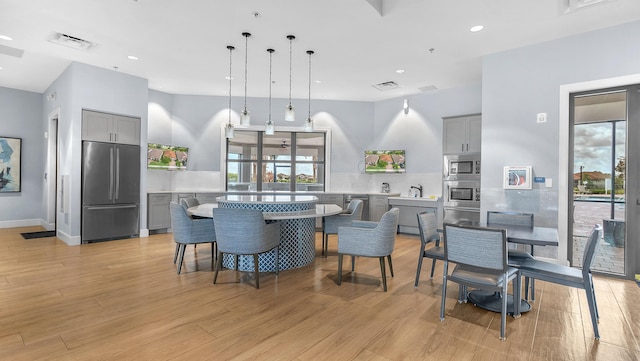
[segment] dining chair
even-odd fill
[[[588,237],[583,256],[582,270],[576,268],[535,259],[527,260],[518,265],[519,271],[522,276],[585,290],[596,341],[600,339],[598,327],[599,316],[591,271],[602,229],[601,225],[595,225]]]
[[[275,274],[279,274],[279,261],[278,257],[280,242],[280,222],[275,222],[267,224],[264,219],[262,211],[254,209],[216,208],[213,212],[213,219],[215,226],[218,254],[213,281],[214,285],[217,280],[218,273],[222,266],[224,254],[233,254],[235,271],[238,271],[239,256],[253,255],[255,287],[259,289],[259,254],[267,252],[275,249]]]
[[[351,226],[353,221],[361,219],[363,211],[363,201],[359,199],[352,199],[349,203],[346,209],[342,213],[332,216],[324,217],[322,231],[322,255],[326,257],[328,254],[328,242],[330,234],[338,234],[339,227],[344,226]]]
[[[399,208],[393,208],[384,214],[379,222],[354,221],[351,227],[339,227],[338,232],[338,269],[337,284],[341,286],[342,276],[342,263],[344,254],[352,256],[352,273],[354,270],[354,257],[358,256],[379,258],[382,277],[383,289],[386,293],[387,289],[385,258],[388,259],[391,276],[393,277],[393,268],[391,258],[391,254],[394,248],[397,231],[399,212]]]
[[[200,203],[198,199],[194,197],[190,197],[188,198],[182,198],[180,202],[186,209],[193,207],[198,206]]]
[[[533,228],[534,226],[534,214],[532,213],[509,212],[499,211],[487,211],[487,226],[492,227],[498,227],[502,225],[509,226],[519,226]],[[533,259],[534,247],[532,244],[529,252],[524,250],[514,249],[508,249],[508,260],[511,265],[516,266],[525,260]],[[535,281],[525,277],[525,282],[524,286],[525,292],[525,298],[528,299],[529,291],[529,285],[530,283],[531,295],[531,301],[535,302]]]
[[[174,256],[174,265],[178,259],[177,274],[181,273],[186,246],[190,244],[211,243],[212,247],[212,262],[215,262],[216,246],[216,236],[214,224],[211,219],[194,219],[190,217],[184,207],[172,201],[170,205],[171,222],[173,237],[176,243],[176,248]]]
[[[431,280],[433,277],[436,260],[440,260],[444,261],[444,247],[440,245],[441,239],[437,227],[437,222],[436,209],[423,212],[417,214],[418,225],[421,242],[421,246],[419,256],[415,282],[414,287],[418,288],[419,278],[424,257],[432,259],[432,265],[430,275]],[[435,243],[433,247],[427,248],[425,247],[431,242]]]
[[[514,299],[520,301],[520,281],[517,268],[509,266],[507,262],[507,244],[506,231],[502,229],[476,227],[448,224],[444,224],[444,244],[445,260],[444,264],[440,320],[444,321],[447,282],[452,281],[459,284],[459,302],[467,302],[467,286],[483,290],[499,293],[501,298],[501,322],[500,339],[505,340],[507,305],[507,287],[509,282],[513,281]],[[514,302],[514,317],[520,317],[520,302]],[[448,275],[448,266],[450,262],[457,264],[454,270]]]

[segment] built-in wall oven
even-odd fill
[[[443,184],[443,220],[445,223],[472,222],[479,222],[480,218],[481,165],[480,154],[460,154],[456,155],[444,155]]]
[[[468,181],[444,181],[444,199],[443,206],[448,207],[480,208],[480,182],[467,180]]]

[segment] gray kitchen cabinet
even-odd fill
[[[175,203],[181,204],[181,200],[187,198],[193,198],[195,197],[195,193],[173,193],[172,196],[172,202],[176,202]]]
[[[443,154],[477,153],[481,151],[481,114],[474,115],[443,118]]]
[[[87,110],[83,110],[82,115],[82,140],[86,140],[112,143],[138,145],[140,144],[140,126],[141,120],[137,118],[118,115]]]
[[[196,192],[195,197],[201,204],[206,203],[217,203],[217,198],[225,194],[223,193],[197,193]]]
[[[401,205],[394,205],[394,207],[399,208],[399,216],[398,231],[402,233],[419,234],[419,231],[417,219],[417,214],[426,211],[430,209],[435,211],[438,216],[438,208],[436,207],[407,206]]]
[[[385,212],[389,210],[388,196],[384,195],[369,195],[369,218],[368,220],[372,221],[379,222]]]
[[[148,193],[148,216],[147,218],[149,231],[153,231],[171,228],[171,220],[169,207],[172,197],[171,193]]]

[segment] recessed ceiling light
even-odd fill
[[[139,60],[139,58],[135,56],[130,55],[129,54],[128,59],[133,60]]]
[[[323,83],[322,82],[321,80],[315,80],[314,83],[319,84]]]
[[[233,80],[234,78],[233,77],[225,76],[225,79],[228,80]]]
[[[395,71],[396,73],[401,74],[405,72],[405,70],[403,69],[399,69]]]
[[[484,26],[480,25],[477,25],[470,28],[471,33],[472,32],[477,32],[483,30]]]
[[[0,34],[0,39],[9,41],[13,40],[12,38],[6,35],[4,35]]]

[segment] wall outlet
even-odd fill
[[[537,123],[543,123],[547,122],[547,113],[538,113],[537,116]]]

